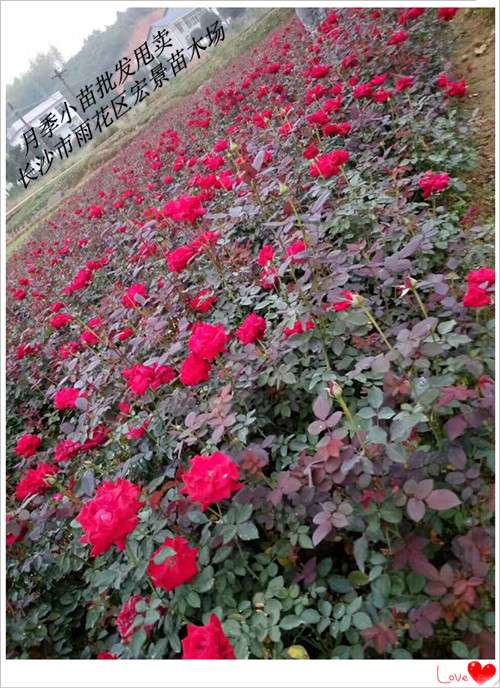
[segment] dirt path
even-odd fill
[[[468,88],[469,96],[465,101],[465,106],[471,113],[476,109],[480,110],[474,135],[478,153],[478,166],[469,176],[467,180],[473,195],[473,205],[478,207],[477,219],[484,221],[494,220],[495,208],[495,28],[495,9],[464,9],[459,12],[452,23],[456,38],[456,47],[452,55],[453,68],[458,76],[465,78]]]

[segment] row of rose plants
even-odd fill
[[[474,165],[474,121],[462,106],[468,84],[446,63],[456,9],[345,9],[332,11],[312,37],[291,19],[195,94],[148,126],[39,229],[8,263],[7,392],[7,590],[8,656],[12,658],[415,658],[492,656],[494,625],[493,535],[494,409],[494,269],[491,225],[481,222],[465,179]]]

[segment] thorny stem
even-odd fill
[[[396,351],[389,342],[387,338],[375,319],[369,310],[369,309],[364,306],[361,306],[362,311],[363,311],[371,323],[375,328],[382,338],[384,342],[390,351]]]

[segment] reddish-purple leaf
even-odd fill
[[[467,423],[464,418],[460,415],[456,415],[447,421],[445,425],[445,429],[449,439],[453,440],[462,435],[467,427]]]
[[[425,504],[420,500],[412,497],[408,500],[407,507],[407,511],[408,515],[413,521],[418,522],[424,517],[426,509],[425,508]]]
[[[461,502],[459,498],[451,491],[446,489],[436,489],[426,498],[426,502],[429,508],[439,511],[444,511],[458,506]]]
[[[312,541],[315,547],[329,534],[332,528],[331,520],[329,520],[322,523],[317,527],[313,533],[312,537]]]
[[[316,417],[317,418],[323,421],[327,418],[330,412],[331,408],[331,403],[326,397],[322,396],[318,396],[313,404],[313,411]]]

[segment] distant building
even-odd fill
[[[217,8],[178,8],[168,8],[162,18],[151,24],[147,39],[147,43],[152,43],[154,34],[160,29],[164,28],[168,30],[173,46],[174,51],[178,49],[185,48],[191,43],[191,34],[196,29],[205,30],[206,26],[201,26],[201,21],[205,12],[210,11],[218,16]]]
[[[7,130],[7,138],[10,145],[24,147],[23,135],[30,127],[38,128],[44,116],[52,113],[58,117],[59,125],[53,130],[53,137],[65,137],[69,135],[73,137],[73,129],[84,121],[77,112],[71,110],[71,124],[66,119],[61,125],[60,121],[66,99],[58,90],[49,97],[27,113],[22,115],[22,119],[17,119]]]

